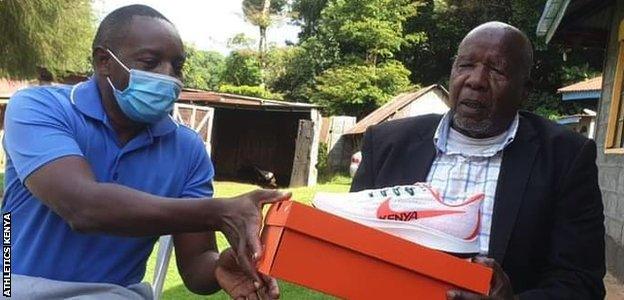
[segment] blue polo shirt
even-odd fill
[[[51,161],[68,156],[81,156],[88,162],[98,182],[114,183],[159,196],[178,198],[183,197],[208,197],[212,195],[213,166],[208,156],[203,142],[195,131],[177,123],[167,116],[142,132],[122,147],[117,142],[117,137],[104,111],[95,78],[73,86],[53,86],[29,88],[18,92],[10,99],[5,116],[5,134],[3,145],[7,155],[4,201],[1,212],[11,212],[12,224],[12,273],[66,281],[111,283],[125,286],[140,282],[144,276],[146,263],[157,237],[124,237],[101,234],[83,234],[72,230],[66,222],[42,202],[31,194],[24,184],[29,175]]]

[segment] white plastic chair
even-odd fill
[[[160,300],[162,296],[162,292],[166,276],[168,269],[170,259],[173,248],[173,241],[171,235],[161,236],[158,243],[158,251],[157,255],[155,268],[153,282],[152,281],[153,299],[155,300]]]

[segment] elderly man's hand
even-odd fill
[[[490,258],[480,257],[476,257],[472,261],[493,269],[493,274],[491,286],[490,295],[486,296],[481,295],[461,290],[451,290],[447,292],[447,299],[452,300],[469,300],[484,299],[509,300],[516,299],[513,293],[513,290],[509,278],[498,263],[494,260]]]
[[[262,219],[262,205],[269,203],[273,203],[289,199],[292,193],[284,193],[273,190],[257,190],[223,201],[219,216],[220,222],[218,228],[226,237],[232,248],[232,254],[227,255],[236,255],[236,262],[242,272],[255,281],[257,285],[262,285],[262,281],[254,266],[257,260],[261,257],[262,253],[259,237]]]
[[[279,290],[276,279],[260,274],[262,284],[260,285],[254,283],[255,280],[243,271],[237,261],[237,256],[231,247],[220,254],[215,271],[215,276],[221,287],[228,295],[234,299],[279,299]]]

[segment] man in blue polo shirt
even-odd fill
[[[104,299],[125,298],[150,298],[149,289],[140,284],[145,272],[146,262],[159,235],[173,234],[179,271],[187,287],[194,292],[204,294],[212,293],[223,287],[233,298],[244,297],[254,298],[261,292],[273,298],[279,296],[274,280],[257,275],[252,265],[261,253],[258,237],[261,204],[281,200],[290,196],[278,192],[260,190],[231,199],[211,199],[214,170],[201,139],[194,131],[173,121],[168,115],[181,89],[181,73],[185,58],[182,42],[174,26],[161,14],[147,6],[133,5],[115,10],[102,21],[93,44],[93,63],[95,74],[87,81],[71,86],[35,87],[18,92],[11,98],[6,113],[4,146],[7,156],[3,213],[10,212],[12,219],[12,251],[13,293],[19,298],[63,298],[87,296]],[[233,247],[218,255],[214,233],[218,230],[224,233]]]

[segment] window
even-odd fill
[[[624,154],[624,100],[621,99],[624,98],[624,21],[622,21],[619,26],[618,39],[618,56],[614,81],[613,93],[611,99],[611,104],[608,117],[607,135],[605,142],[605,153],[613,153]]]

